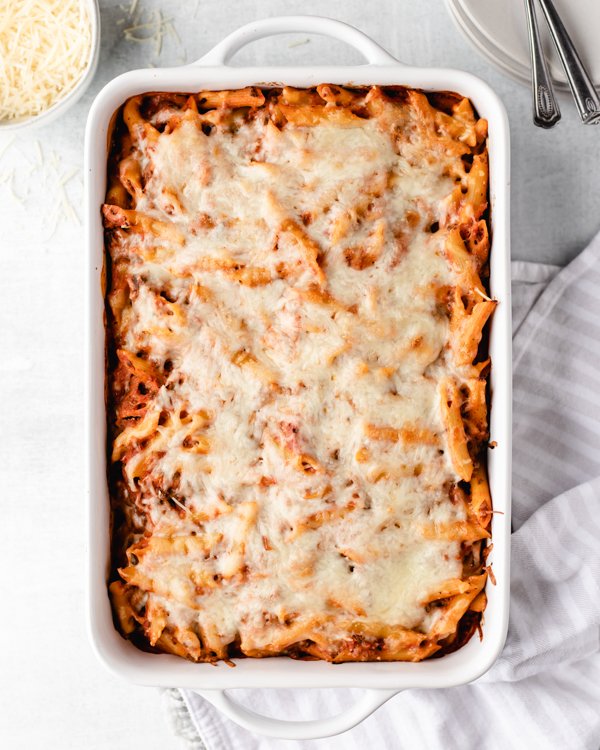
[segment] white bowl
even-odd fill
[[[91,30],[91,42],[88,62],[78,81],[68,94],[47,109],[36,115],[15,120],[0,121],[0,133],[22,130],[47,124],[65,113],[72,105],[76,103],[88,87],[94,77],[98,63],[100,47],[100,17],[98,0],[82,0],[87,11]]]

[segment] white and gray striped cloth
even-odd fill
[[[176,717],[181,735],[185,729],[190,748],[214,750],[321,750],[417,750],[526,750],[598,750],[600,743],[600,236],[565,269],[517,262],[513,264],[514,323],[514,453],[511,617],[507,645],[494,667],[475,683],[448,690],[404,690],[352,731],[334,738],[304,742],[273,740],[251,734],[220,715],[215,708],[191,691],[170,692],[171,716]],[[334,715],[357,699],[358,689],[332,690],[235,691],[235,699],[258,712],[279,717],[305,719]]]

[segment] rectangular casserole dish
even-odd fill
[[[88,318],[87,429],[89,623],[93,645],[107,668],[138,684],[181,687],[200,690],[233,719],[255,730],[293,738],[322,736],[342,731],[366,716],[398,690],[410,687],[447,687],[475,680],[493,664],[504,643],[508,620],[510,513],[511,357],[509,225],[509,139],[506,113],[497,96],[480,80],[460,71],[413,68],[402,65],[356,29],[330,19],[311,17],[283,17],[250,24],[233,33],[197,63],[174,69],[132,71],[113,80],[98,95],[88,117],[85,148]],[[236,668],[190,663],[173,656],[144,653],[120,636],[114,627],[106,586],[109,563],[109,506],[106,476],[106,455],[104,363],[103,232],[100,211],[106,188],[106,165],[109,128],[114,112],[132,95],[149,91],[177,92],[276,85],[308,87],[321,83],[403,85],[427,91],[454,91],[469,98],[489,124],[490,192],[492,238],[490,257],[490,290],[498,305],[491,324],[489,348],[492,361],[490,435],[498,447],[488,452],[489,480],[495,512],[492,527],[494,546],[490,558],[497,583],[487,587],[488,599],[482,639],[473,638],[459,650],[438,659],[416,663],[348,663],[333,665],[325,662],[297,661],[287,658],[237,660]],[[237,687],[332,687],[353,686],[373,689],[351,713],[307,727],[292,722],[287,729],[259,726],[251,714],[242,715],[220,690]],[[238,68],[228,66],[229,57],[250,41],[266,36],[291,32],[321,33],[345,41],[359,50],[369,63],[361,66]]]

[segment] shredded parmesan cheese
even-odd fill
[[[171,18],[165,17],[162,11],[157,8],[148,10],[138,7],[138,0],[131,0],[130,4],[121,4],[119,7],[125,16],[117,20],[117,25],[122,26],[121,32],[125,41],[137,43],[151,43],[154,48],[154,55],[159,58],[162,53],[165,39],[169,39],[180,54],[176,61],[181,64],[186,62],[186,53],[180,38]],[[148,67],[156,67],[151,62]]]
[[[14,137],[7,141],[2,145],[0,145],[0,160],[3,156],[13,144],[15,139],[14,140]]]
[[[150,12],[147,20],[134,20],[133,24],[123,29],[123,35],[127,41],[136,42],[141,42],[152,41],[155,45],[155,53],[158,57],[162,50],[163,38],[166,33],[179,39],[174,29],[171,19],[163,17],[162,12],[158,9]],[[133,15],[131,11],[129,15]]]
[[[81,0],[0,0],[0,121],[31,117],[39,114],[49,108],[73,89],[88,64],[91,46],[91,26]]]
[[[60,228],[73,227],[81,223],[75,207],[80,201],[82,173],[80,167],[63,161],[58,153],[52,150],[45,154],[41,144],[37,139],[29,142],[29,149],[22,148],[20,143],[13,138],[0,147],[0,202],[11,204],[30,217],[35,214],[35,221],[16,222],[26,235],[45,242],[55,235]],[[55,199],[49,202],[44,199],[50,194]]]

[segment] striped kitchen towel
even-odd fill
[[[598,750],[600,745],[600,236],[565,269],[517,262],[513,264],[514,323],[514,454],[511,616],[507,642],[501,657],[489,672],[471,685],[441,690],[408,690],[400,693],[359,726],[339,737],[303,742],[274,740],[254,735],[221,716],[209,703],[190,691],[172,692],[170,701],[177,699],[179,727],[186,726],[191,747],[212,750],[365,750],[430,750]],[[337,714],[357,699],[360,690],[236,690],[235,699],[260,713],[291,719],[317,718]]]

